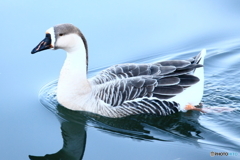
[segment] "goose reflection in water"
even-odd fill
[[[62,135],[64,143],[62,149],[61,148],[58,152],[51,154],[47,154],[44,156],[34,156],[30,155],[29,158],[32,160],[81,160],[83,156],[85,148],[86,142],[86,135],[85,126],[81,124],[74,123],[65,121],[66,122],[61,122],[61,127]]]
[[[224,144],[225,139],[220,135],[215,133],[211,130],[202,126],[198,121],[199,117],[202,113],[194,111],[190,111],[186,113],[179,113],[167,116],[140,115],[130,116],[122,118],[111,118],[105,117],[91,113],[79,111],[72,111],[58,104],[56,97],[56,92],[57,81],[54,81],[44,87],[40,92],[40,99],[42,104],[56,115],[60,121],[63,140],[63,147],[57,152],[53,154],[47,154],[44,156],[28,156],[32,160],[39,160],[43,159],[54,160],[58,159],[65,160],[77,160],[82,159],[84,153],[87,140],[87,134],[85,128],[88,127],[94,127],[111,134],[147,141],[159,141],[166,142],[179,141],[183,143],[187,143],[198,147],[202,147],[206,144],[211,145],[219,144],[219,149],[223,145],[225,150],[229,147]],[[236,148],[233,143],[229,148],[233,151]]]

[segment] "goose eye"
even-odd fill
[[[59,36],[63,36],[65,34],[60,33],[62,34],[59,34]]]

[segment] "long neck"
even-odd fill
[[[68,108],[69,107],[64,105],[70,105],[68,104],[71,100],[71,103],[75,103],[73,101],[77,98],[85,97],[87,94],[91,92],[91,87],[87,79],[86,62],[86,51],[84,47],[80,47],[77,49],[71,50],[67,50],[67,57],[61,70],[60,76],[59,79],[57,93],[58,102]]]

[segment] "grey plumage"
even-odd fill
[[[118,116],[119,115],[122,117],[130,115],[143,114],[149,114],[160,115],[164,116],[179,112],[178,106],[179,105],[175,102],[162,101],[158,99],[152,99],[143,98],[143,99],[137,102],[133,101],[129,101],[124,103],[120,106],[117,107]]]
[[[187,60],[179,60],[165,61],[149,64],[135,64],[133,63],[116,65],[106,69],[101,72],[89,81],[94,85],[97,86],[97,91],[95,94],[96,99],[101,99],[104,103],[109,105],[115,109],[110,112],[117,112],[117,114],[124,114],[123,116],[135,114],[149,114],[166,115],[180,111],[179,104],[175,102],[170,102],[165,100],[173,97],[184,91],[185,88],[197,83],[199,79],[191,74],[193,73],[195,69],[203,66],[196,63],[200,61],[194,58]]]
[[[167,66],[175,66],[177,68],[183,68],[190,65],[190,62],[189,61],[181,60],[171,60],[167,61],[164,61],[155,63],[156,65]]]

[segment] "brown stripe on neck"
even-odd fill
[[[88,48],[87,41],[83,34],[82,34],[80,30],[79,31],[78,35],[82,38],[85,48],[86,52],[86,69],[88,72]]]
[[[65,24],[61,24],[54,26],[55,38],[57,39],[60,33],[61,34],[67,34],[74,33],[80,36],[84,44],[86,52],[86,69],[88,72],[88,50],[87,41],[83,34],[82,33],[78,28],[71,24],[67,23]]]

